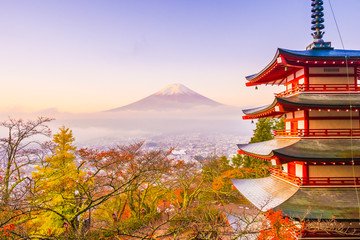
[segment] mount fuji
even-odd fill
[[[155,93],[136,102],[121,107],[108,110],[108,112],[114,112],[128,110],[167,110],[186,109],[198,107],[212,107],[225,106],[225,105],[210,99],[204,96],[199,94],[192,90],[181,84],[172,84],[167,86],[161,90]]]

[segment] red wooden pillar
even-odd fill
[[[288,164],[288,174],[295,176],[296,176],[296,171],[295,162],[291,162],[289,163]]]
[[[304,80],[305,90],[309,90],[309,67],[304,67]]]
[[[304,109],[304,136],[308,136],[309,132],[309,109]]]
[[[309,165],[306,163],[303,164],[303,170],[302,168],[303,172],[303,183],[306,184],[308,183],[309,173]]]

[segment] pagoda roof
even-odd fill
[[[295,138],[284,138],[278,139],[276,138],[271,140],[257,143],[245,144],[239,144],[238,146],[240,150],[246,154],[265,159],[273,158],[275,156],[279,158],[300,161],[305,161],[310,160],[313,162],[319,161],[324,162],[340,162],[348,160],[360,160],[360,139],[323,139]]]
[[[346,57],[352,59],[360,59],[360,50],[353,50],[333,49],[321,49],[301,50],[297,50],[279,49],[279,53],[281,54],[298,57],[305,57],[322,58],[326,58],[330,59],[339,58],[343,59]]]
[[[255,143],[245,144],[239,144],[237,145],[239,149],[246,153],[248,153],[256,155],[260,157],[268,158],[274,156],[273,151],[276,150],[284,148],[290,146],[294,144],[300,140],[299,138],[293,138],[291,139],[274,139],[267,141]]]
[[[265,177],[267,178],[251,179],[232,179],[233,184],[245,198],[246,198],[255,206],[262,211],[266,211],[272,208],[276,210],[280,210],[287,215],[298,219],[302,219],[305,217],[306,219],[323,220],[329,220],[335,218],[335,220],[358,220],[357,191],[353,188],[299,188],[274,177]]]
[[[274,102],[268,105],[244,110],[243,109],[243,113],[248,116],[245,118],[256,118],[262,115],[266,114],[267,116],[281,114],[284,112],[276,112],[275,107],[279,105],[283,106],[283,108],[296,108],[296,109],[300,107],[305,108],[328,108],[347,109],[351,106],[353,108],[360,108],[360,94],[317,94],[302,92],[302,93],[294,96],[286,97],[275,97]]]
[[[344,68],[344,61],[346,58],[351,61],[350,66],[360,66],[360,50],[355,50],[325,49],[297,50],[291,50],[283,49],[279,48],[271,62],[262,70],[258,73],[247,76],[246,78],[249,82],[245,85],[250,86],[262,84],[277,84],[279,85],[284,83],[283,79],[291,72],[296,71],[304,66],[318,66],[315,61],[327,60],[329,63],[323,62],[322,66],[334,67],[343,66]],[[334,64],[334,63],[335,60],[339,61]],[[314,62],[309,62],[308,60],[312,61]],[[328,60],[332,60],[331,62]]]
[[[359,209],[357,195],[357,191],[353,188],[300,188],[295,194],[286,201],[276,207],[275,210],[281,210],[288,216],[300,219],[304,218],[315,220],[330,220],[334,219],[338,221],[345,220],[350,220],[359,221]]]
[[[267,178],[247,179],[232,179],[233,184],[240,192],[245,197],[256,207],[262,211],[266,211],[270,209],[278,206],[290,198],[294,194],[298,191],[299,188],[273,177],[265,177]]]
[[[277,97],[277,101],[282,104],[300,107],[305,107],[312,108],[310,107],[327,108],[349,108],[351,104],[351,106],[356,108],[360,107],[360,94],[317,94],[303,93],[290,97]]]
[[[263,113],[272,109],[276,106],[278,102],[277,103],[277,99],[275,99],[272,104],[267,105],[254,108],[248,109],[246,109],[242,110],[244,114],[249,115],[254,115]]]

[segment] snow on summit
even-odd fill
[[[143,111],[144,110],[158,110],[162,111],[166,110],[183,109],[187,109],[200,106],[203,107],[205,106],[210,107],[220,106],[224,105],[213,100],[201,95],[190,89],[181,84],[172,84],[167,86],[161,90],[149,96],[132,103],[125,106],[108,110],[112,112],[127,110]]]
[[[181,84],[175,83],[177,84],[171,84],[167,86],[161,90],[155,93],[155,95],[174,95],[185,94],[189,95],[198,94],[185,86]]]

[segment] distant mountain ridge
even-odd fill
[[[174,84],[170,84],[161,90],[155,93],[136,102],[121,107],[108,110],[108,111],[113,112],[129,110],[157,110],[186,109],[203,106],[210,107],[224,106],[224,105],[211,99],[199,94],[183,85],[178,83]]]

